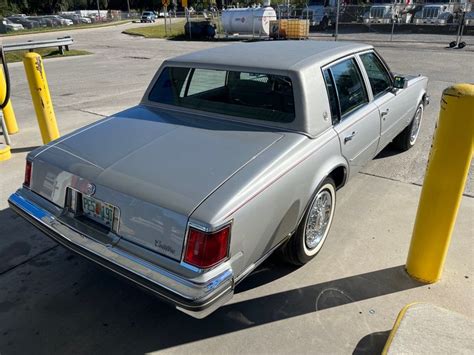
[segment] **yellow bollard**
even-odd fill
[[[11,153],[10,146],[1,144],[3,145],[0,145],[0,161],[5,161],[11,158]]]
[[[16,134],[19,130],[11,102],[11,99],[9,101],[3,110],[4,119],[6,124],[7,129],[9,134]],[[0,102],[3,102],[6,94],[6,84],[3,72],[4,71],[0,70]]]
[[[441,107],[439,120],[431,150],[419,204],[406,266],[408,274],[417,280],[427,283],[433,283],[440,279],[450,240],[468,173],[470,164],[474,151],[474,84],[457,84],[444,90],[441,102]]]
[[[37,118],[42,138],[44,144],[45,144],[60,137],[59,133],[47,81],[42,59],[40,55],[31,51],[30,53],[25,54],[23,61]]]

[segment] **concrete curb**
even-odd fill
[[[474,332],[474,321],[458,313],[427,303],[412,303],[405,306],[400,312],[392,329],[382,352],[383,355],[412,353],[415,354],[430,354],[445,353],[468,354],[474,353],[474,341],[471,336]]]

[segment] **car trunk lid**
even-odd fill
[[[151,249],[174,258],[181,256],[187,220],[190,214],[215,190],[250,161],[282,137],[281,133],[267,131],[254,127],[221,120],[214,120],[193,115],[186,115],[163,111],[157,111],[138,106],[103,122],[91,129],[72,135],[40,155],[51,155],[56,150],[67,156],[68,163],[57,172],[65,170],[96,185],[96,195],[120,208],[120,236]],[[93,169],[80,168],[87,162]],[[87,171],[94,172],[87,176]]]

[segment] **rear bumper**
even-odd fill
[[[131,281],[155,294],[163,300],[173,305],[178,309],[196,318],[204,318],[232,298],[233,294],[234,282],[233,271],[229,268],[225,268],[208,280],[199,282],[179,276],[128,253],[113,245],[106,245],[84,235],[71,228],[60,220],[60,216],[52,211],[59,209],[43,198],[26,189],[20,189],[9,197],[9,205],[17,213],[58,243]]]

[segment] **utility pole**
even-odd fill
[[[131,1],[127,0],[127,6],[129,17],[130,15],[130,2]]]
[[[101,19],[100,13],[99,0],[97,0],[97,3],[98,17],[99,22]]]

